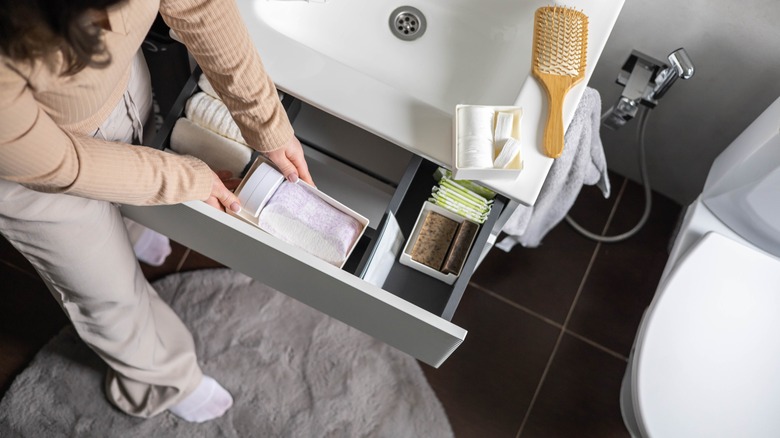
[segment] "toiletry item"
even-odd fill
[[[505,142],[512,136],[514,116],[512,113],[506,112],[496,112],[496,121],[494,135],[494,144],[496,149],[499,150],[503,147]]]
[[[459,161],[462,167],[477,168],[489,168],[493,166],[493,130],[495,113],[490,107],[475,106],[471,106],[462,109],[459,113],[460,121],[458,125],[457,140],[460,146],[459,151]]]
[[[479,224],[484,223],[490,211],[493,201],[489,200],[460,183],[463,183],[484,193],[495,196],[494,193],[470,181],[453,181],[445,169],[435,172],[434,177],[438,179],[438,185],[433,187],[431,195],[428,201]]]
[[[495,167],[495,160],[500,154],[508,138],[520,139],[522,108],[515,106],[494,106],[457,104],[455,111],[453,136],[454,140],[453,151],[453,166],[452,173],[460,180],[473,180],[516,179],[524,167],[519,150],[505,166]]]
[[[446,255],[458,226],[457,222],[438,213],[434,212],[428,212],[425,218],[419,234],[412,250],[411,256],[412,260],[423,264],[436,270],[440,270],[444,261]]]
[[[479,229],[479,225],[468,220],[464,220],[459,225],[444,261],[441,271],[447,274],[459,275],[462,269],[470,249]]]
[[[506,139],[500,153],[499,153],[494,162],[494,167],[499,168],[505,168],[515,157],[520,151],[520,142],[511,137]]]
[[[588,17],[583,13],[570,8],[558,6],[548,6],[537,9],[535,14],[532,68],[532,73],[542,85],[548,98],[548,112],[543,142],[545,154],[552,158],[558,158],[562,153],[564,145],[564,133],[562,113],[564,99],[569,90],[584,78],[586,65],[588,34]]]
[[[252,216],[258,216],[259,213],[267,203],[284,180],[283,174],[268,164],[262,162],[245,181],[240,192],[237,195],[242,206],[242,209]]]
[[[270,234],[338,267],[342,266],[363,230],[363,225],[356,219],[326,202],[314,192],[310,186],[304,187],[306,183],[301,180],[294,184],[284,180],[259,213],[258,226]]]
[[[491,200],[497,196],[495,192],[469,180],[456,180],[450,170],[443,167],[438,167],[434,174],[434,178],[438,183],[445,177],[464,188],[487,200]]]

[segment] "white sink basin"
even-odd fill
[[[525,74],[530,71],[531,47],[521,29],[531,24],[534,8],[523,2],[511,2],[504,0],[472,0],[420,1],[414,3],[429,21],[423,36],[414,41],[403,41],[390,32],[389,16],[403,1],[331,0],[327,3],[309,4],[303,2],[255,1],[254,6],[257,16],[272,29],[330,58],[365,74],[440,110],[451,112],[457,103],[512,103],[519,93]]]
[[[289,1],[239,0],[239,7],[265,65],[278,87],[309,103],[442,165],[451,167],[452,117],[456,104],[521,105],[524,109],[522,134],[524,170],[516,181],[484,181],[488,186],[524,204],[534,204],[552,161],[541,153],[539,130],[546,110],[542,89],[530,76],[534,10],[550,3],[545,1],[469,0],[391,0],[330,0],[325,3]],[[585,81],[569,93],[564,110],[564,121],[568,123],[622,6],[624,0],[572,0],[564,3],[584,11],[590,18],[588,64]],[[409,5],[421,11],[428,23],[424,35],[413,41],[402,41],[391,32],[389,24],[391,14],[397,7]]]

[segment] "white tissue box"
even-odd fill
[[[228,210],[229,213],[259,228],[259,213],[285,178],[279,172],[267,172],[267,166],[260,166],[264,163],[276,169],[271,163],[260,156],[255,161],[235,191],[235,193],[242,202],[242,209],[238,214]],[[361,229],[354,242],[349,249],[343,262],[337,267],[342,268],[350,256],[355,247],[362,237],[369,223],[369,219],[363,216],[302,180],[296,183],[338,210],[352,217],[361,225]]]
[[[508,112],[514,115],[512,137],[521,142],[520,127],[522,115],[522,107],[516,106],[493,106],[465,105],[461,104],[456,106],[453,127],[453,179],[476,180],[480,181],[485,180],[497,179],[504,180],[512,180],[518,177],[523,167],[522,156],[522,150],[509,164],[506,168],[475,168],[463,167],[459,160],[459,121],[461,117],[461,109],[469,107],[482,107],[489,108],[497,112]],[[493,149],[493,159],[495,160],[500,150]]]

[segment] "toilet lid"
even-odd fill
[[[634,403],[640,425],[650,437],[706,437],[723,436],[780,437],[780,260],[715,233],[709,233],[698,242],[680,261],[659,290],[659,294],[648,312],[634,354],[635,359],[633,371]]]

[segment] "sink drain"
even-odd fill
[[[411,41],[416,39],[423,35],[426,29],[426,20],[424,15],[416,8],[409,6],[403,6],[394,10],[390,15],[389,24],[390,28],[394,35],[400,39],[407,41]]]

